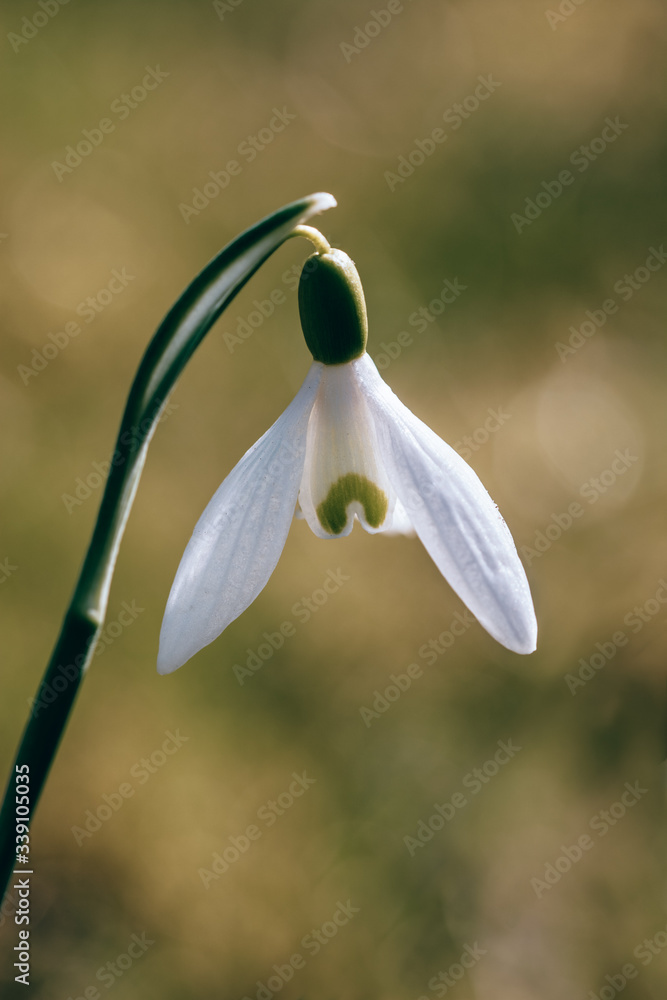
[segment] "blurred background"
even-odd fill
[[[2,638],[1,754],[5,779],[87,546],[127,390],[151,334],[193,275],[242,229],[289,201],[318,190],[333,192],[340,206],[315,220],[331,243],[352,255],[364,283],[370,322],[369,351],[400,398],[469,460],[504,513],[529,575],[540,628],[538,652],[524,658],[504,650],[475,623],[459,628],[463,607],[416,539],[371,537],[357,527],[348,539],[324,544],[297,521],[267,589],[224,635],[171,677],[156,675],[158,629],[174,573],[196,520],[224,476],[290,402],[310,364],[299,326],[294,279],[310,249],[302,240],[284,244],[237,297],[190,362],[154,440],[118,561],[101,653],[93,662],[34,822],[30,996],[46,1000],[107,995],[144,1000],[250,998],[556,1000],[664,997],[667,975],[660,784],[667,607],[665,417],[665,8],[656,0],[534,3],[527,0],[378,0],[378,4],[316,0],[115,3],[4,2],[2,11],[4,120],[0,223],[3,289],[0,595]],[[10,897],[1,914],[3,996],[19,996],[12,965],[17,934]]]

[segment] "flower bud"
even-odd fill
[[[314,359],[328,365],[344,364],[364,355],[367,339],[367,318],[364,294],[356,267],[348,255],[341,250],[333,249],[328,252],[312,255],[305,263],[301,274],[298,291],[299,310],[304,337]]]

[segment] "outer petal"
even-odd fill
[[[303,469],[308,422],[320,379],[322,365],[313,364],[299,392],[284,413],[244,456],[221,485],[200,517],[180,563],[169,597],[161,630],[157,672],[163,674],[172,672],[214,639],[251,604],[267,583],[282,552],[293,516]]]
[[[458,454],[402,404],[382,379],[367,354],[356,362],[359,377],[366,389],[369,406],[375,417],[378,444],[387,473],[421,540],[443,575],[487,631],[503,645],[517,653],[530,653],[536,648],[537,626],[527,578],[508,528],[476,474]]]

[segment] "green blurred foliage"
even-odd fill
[[[369,537],[357,528],[347,540],[325,545],[297,521],[275,574],[255,604],[218,640],[172,677],[155,674],[156,641],[169,586],[194,523],[221,479],[291,400],[310,363],[300,334],[293,276],[310,250],[300,240],[286,243],[239,295],[194,357],[173,396],[175,408],[156,434],[120,556],[109,607],[112,624],[126,601],[144,610],[94,660],[33,826],[32,998],[79,997],[90,986],[128,998],[250,998],[298,952],[306,962],[276,994],[287,997],[403,999],[440,996],[467,945],[485,953],[446,994],[465,1000],[565,1000],[600,992],[627,962],[638,969],[626,995],[649,1000],[664,996],[667,956],[640,950],[667,925],[659,844],[666,607],[654,598],[666,576],[664,270],[626,282],[664,240],[666,10],[657,0],[613,0],[546,6],[525,0],[406,0],[377,32],[364,2],[68,2],[36,30],[23,22],[45,8],[7,0],[2,9],[4,123],[1,204],[4,330],[1,377],[3,557],[13,569],[0,585],[3,645],[2,758],[7,771],[97,515],[100,487],[69,511],[64,500],[108,458],[132,376],[154,327],[194,274],[239,231],[289,200],[317,190],[332,191],[340,206],[319,220],[326,237],[354,258],[364,283],[370,320],[369,351],[404,402],[468,457],[503,512],[525,560],[540,621],[539,651],[525,659],[503,650],[475,624],[433,658],[427,648],[464,609],[415,539]],[[233,671],[286,621],[297,629],[242,686]],[[254,823],[262,835],[206,889],[201,873]],[[376,719],[359,713],[413,662],[423,673]],[[423,847],[408,849],[405,839],[458,793],[467,799]],[[257,813],[305,770],[316,782],[271,823]],[[77,308],[122,269],[134,277],[89,323]],[[240,165],[225,187],[186,222],[181,208],[233,159]],[[315,954],[305,938],[349,900],[360,910]],[[70,173],[52,167],[106,117],[115,125]],[[26,382],[20,371],[73,320],[82,331]],[[134,793],[87,839],[73,833],[126,782]],[[277,288],[285,298],[242,344],[228,336]],[[2,924],[4,996],[18,995],[11,955],[17,932],[9,907]],[[499,739],[522,748],[475,792],[470,773],[493,759]],[[647,790],[603,835],[598,814],[620,800],[626,781]],[[592,844],[550,888],[535,888],[548,869],[585,835]],[[119,976],[95,977],[143,933],[154,943]],[[338,569],[349,578],[306,622],[299,608]],[[135,106],[117,105],[157,65],[168,75]],[[566,681],[600,650],[614,653],[574,694]],[[480,77],[497,81],[491,93],[457,120],[455,106],[474,94]],[[511,220],[542,192],[540,215],[518,228]],[[466,287],[442,312],[437,301],[446,279]],[[170,757],[160,750],[169,730],[188,738]],[[264,144],[276,108],[294,117]],[[628,126],[600,150],[607,117]],[[567,168],[573,178],[552,201],[544,194]],[[508,414],[495,432],[483,429],[491,409]],[[618,450],[633,459],[620,474],[610,472]],[[570,354],[560,348],[588,321]]]

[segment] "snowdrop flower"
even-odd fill
[[[401,403],[382,378],[366,351],[367,329],[365,301],[356,268],[346,253],[332,248],[316,230],[301,226],[297,232],[310,237],[319,249],[305,264],[299,287],[299,306],[304,335],[314,360],[299,391],[286,410],[231,471],[204,510],[182,558],[168,600],[160,637],[158,672],[171,673],[213,640],[254,601],[269,579],[281,555],[297,505],[314,534],[327,540],[348,535],[357,519],[367,532],[416,532],[443,576],[488,632],[511,651],[528,654],[535,649],[537,628],[528,582],[508,527],[475,473],[459,455]]]

